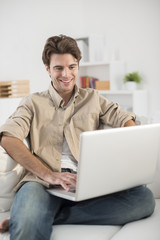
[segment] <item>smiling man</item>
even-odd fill
[[[114,127],[119,127],[134,126],[135,115],[124,111],[117,103],[114,103],[103,97],[95,89],[86,89],[78,88],[76,84],[78,76],[79,62],[81,58],[81,54],[76,42],[72,37],[63,36],[54,36],[48,39],[44,48],[42,58],[47,71],[51,79],[51,83],[48,90],[41,92],[32,94],[24,98],[16,110],[12,115],[0,129],[2,146],[12,158],[23,166],[25,171],[15,190],[17,192],[11,208],[11,218],[4,221],[0,224],[0,232],[5,231],[9,228],[11,240],[49,240],[52,230],[53,224],[99,224],[120,225],[149,216],[154,212],[154,199],[152,194],[149,189],[143,186],[136,187],[125,191],[104,196],[79,202],[73,202],[59,198],[48,193],[45,189],[55,185],[61,185],[67,192],[72,186],[76,187],[76,175],[78,163],[79,140],[81,132],[100,129],[102,123]],[[30,152],[22,142],[27,136],[30,138],[31,149]]]
[[[55,54],[51,55],[50,60],[50,66],[46,65],[46,69],[48,72],[52,80],[52,84],[53,86],[62,98],[63,98],[65,103],[64,104],[66,105],[70,99],[73,93],[73,90],[77,80],[78,74],[78,60],[70,54],[66,54]]]

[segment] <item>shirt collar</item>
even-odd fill
[[[58,108],[62,106],[64,102],[63,99],[57,92],[52,85],[51,83],[49,87],[49,92],[53,102],[54,102],[55,107]],[[75,89],[73,98],[73,102],[75,102],[75,99],[78,97],[79,93],[79,89],[77,85],[75,85]]]

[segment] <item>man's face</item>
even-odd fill
[[[47,70],[52,80],[53,85],[54,87],[61,96],[63,96],[63,94],[70,93],[73,91],[74,86],[75,86],[78,75],[78,61],[72,55],[67,53],[68,54],[52,54],[50,60],[50,67],[46,66],[46,70]]]

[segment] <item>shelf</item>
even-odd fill
[[[99,93],[103,95],[106,95],[104,94],[109,95],[132,95],[136,93],[142,93],[143,91],[143,93],[147,90],[137,90],[133,91],[123,90],[99,90]]]
[[[124,63],[120,61],[91,61],[89,62],[84,62],[80,63],[79,70],[79,76],[87,76],[94,77],[100,80],[101,81],[105,81],[109,80],[110,82],[110,89],[115,91],[119,89],[122,89],[123,81],[122,79],[124,75]]]
[[[114,64],[118,64],[121,62],[119,61],[113,61],[109,62],[105,61],[95,61],[93,62],[80,62],[80,67],[88,67],[97,66],[101,66]]]
[[[108,65],[111,63],[107,62],[82,62],[81,64],[80,62],[80,67],[86,67],[99,66]]]
[[[100,90],[98,91],[101,95],[102,94],[106,95],[104,94],[109,95],[107,94],[112,95],[112,94],[115,95],[113,94],[120,95],[129,95],[133,93],[134,92],[127,91],[123,91],[119,90],[115,91],[107,90]]]

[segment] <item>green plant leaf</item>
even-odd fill
[[[132,81],[133,82],[140,83],[142,79],[138,72],[131,72],[133,73],[129,73],[125,75],[123,81],[124,79],[124,82]]]

